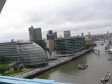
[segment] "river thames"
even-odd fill
[[[78,84],[101,84],[100,80],[104,75],[107,71],[108,72],[112,73],[112,54],[110,54],[107,52],[105,52],[105,45],[107,44],[101,45],[101,43],[99,42],[97,42],[97,47],[94,48],[101,51],[98,54],[98,51],[92,52],[94,51],[92,51],[81,56],[73,60],[58,67],[46,72],[42,74],[37,77],[38,78],[44,79],[55,80],[59,82],[71,83],[75,84],[73,83]],[[81,70],[77,69],[77,65],[79,64],[87,64],[88,66],[88,68],[84,70]],[[109,84],[112,84],[112,76],[110,80],[109,79]]]

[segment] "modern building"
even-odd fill
[[[80,51],[84,49],[85,49],[85,38],[83,37],[73,37],[69,38],[64,38],[56,39],[55,42],[55,49],[57,54],[72,54]]]
[[[71,36],[70,31],[64,31],[64,38],[70,38]]]
[[[34,42],[37,44],[45,50],[46,50],[46,41],[44,40],[39,40]]]
[[[47,34],[47,40],[53,40],[57,39],[57,32],[53,32],[52,30],[49,30]]]
[[[30,41],[35,41],[33,42],[40,40],[42,40],[42,37],[41,28],[35,28],[35,30],[33,26],[32,25],[29,29],[29,33]]]
[[[53,51],[54,49],[54,40],[46,40],[46,44],[47,48],[49,51]]]
[[[0,0],[0,14],[1,12],[6,1],[7,0]]]
[[[93,39],[91,35],[85,35],[85,42],[86,46],[92,46],[94,43]]]
[[[81,36],[84,37],[84,33],[81,33]]]
[[[38,44],[31,42],[10,42],[6,43],[0,43],[0,55],[2,55],[6,57],[7,61],[11,62],[15,62],[20,61],[24,64],[25,67],[39,67],[44,66],[48,64],[48,58],[45,52]]]

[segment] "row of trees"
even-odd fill
[[[0,74],[4,74],[6,71],[10,70],[10,66],[9,68],[7,61],[6,63],[6,57],[2,55],[0,55]]]
[[[23,65],[18,63],[19,62],[13,63],[11,64],[7,63],[6,57],[2,55],[0,55],[0,74],[4,74],[4,73],[9,71],[10,70],[14,70],[14,72],[17,72],[22,70],[23,69]]]
[[[8,64],[1,64],[0,67],[0,74],[4,74],[5,72],[10,70],[10,66],[9,68]]]
[[[0,55],[0,63],[6,63],[6,57],[2,55]]]

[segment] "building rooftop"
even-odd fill
[[[35,78],[37,79],[27,79],[17,78],[5,76],[0,76],[0,84],[2,83],[3,84],[71,84],[69,83],[64,83],[56,82],[53,80],[39,79]]]

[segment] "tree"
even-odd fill
[[[22,64],[21,63],[18,67],[20,72],[23,68],[24,68]]]
[[[6,57],[2,55],[0,55],[0,63],[5,63],[6,61]]]
[[[48,52],[50,56],[52,55],[52,51],[49,50]]]
[[[18,70],[18,65],[14,65],[13,68],[13,69],[15,72],[20,70]]]
[[[10,70],[9,66],[7,65],[3,65],[5,64],[1,65],[0,66],[0,74],[4,74],[6,71]]]

